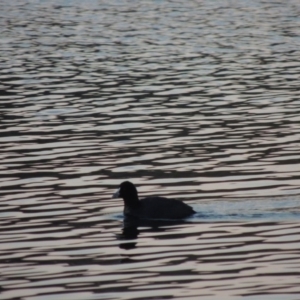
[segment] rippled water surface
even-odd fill
[[[300,1],[295,1],[100,1],[15,1],[1,0],[0,5],[0,196],[0,299],[44,300],[61,299],[87,300],[94,299],[224,299],[300,300],[300,138]],[[123,221],[121,200],[110,197],[122,180],[131,180],[136,184],[141,195],[159,194],[184,200],[197,211],[196,215],[181,222]]]

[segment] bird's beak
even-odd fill
[[[119,198],[120,196],[120,189],[119,189],[113,194],[112,198]]]

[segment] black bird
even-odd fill
[[[126,181],[121,183],[120,188],[113,194],[113,198],[121,197],[124,201],[124,215],[127,217],[135,217],[145,219],[181,219],[186,218],[194,214],[195,212],[192,207],[178,200],[172,199],[156,196],[152,196],[144,198],[139,201],[137,189],[130,181]]]

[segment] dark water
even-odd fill
[[[44,300],[61,299],[83,300],[102,299],[224,299],[300,300],[300,141],[300,1],[293,1],[71,1],[4,1],[0,3],[0,198],[0,299]],[[137,185],[141,195],[158,194],[183,199],[197,210],[196,216],[179,223],[123,223],[121,199],[110,199],[115,189],[124,179],[130,179]]]

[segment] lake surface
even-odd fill
[[[0,200],[0,300],[21,300],[167,299],[195,299],[300,300],[300,13],[300,1],[291,0],[286,2],[254,0],[239,1],[12,1],[4,0],[0,2]],[[180,222],[124,221],[122,214],[123,204],[121,199],[110,199],[113,193],[123,180],[135,182],[141,196],[156,194],[183,200],[197,211],[196,215]]]

